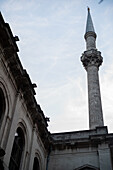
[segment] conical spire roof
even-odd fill
[[[87,20],[86,29],[86,33],[89,32],[94,32],[95,34],[95,32],[92,20],[89,7],[88,8],[88,13]]]

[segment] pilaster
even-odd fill
[[[101,170],[112,170],[112,165],[111,158],[110,149],[108,145],[109,144],[101,144],[99,145],[98,146],[99,159],[100,169]]]

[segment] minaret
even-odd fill
[[[99,67],[102,63],[103,59],[100,51],[97,51],[96,46],[96,35],[93,24],[90,13],[90,9],[88,7],[88,12],[86,28],[86,32],[84,37],[86,41],[86,50],[82,55],[81,60],[87,72],[88,86],[88,95],[89,113],[89,128],[92,129],[93,129],[99,126],[104,126],[103,119],[102,107],[101,100],[100,90],[99,81],[98,70],[99,72]]]

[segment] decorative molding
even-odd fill
[[[90,36],[92,36],[96,39],[97,36],[95,32],[89,31],[91,32],[87,32],[84,36],[85,40],[86,39]]]

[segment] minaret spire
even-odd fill
[[[88,11],[87,22],[86,29],[86,33],[89,32],[95,32],[92,20],[90,12],[90,8],[88,6]]]
[[[86,28],[85,37],[84,35],[86,42],[86,50],[82,55],[81,60],[87,72],[88,84],[88,95],[89,113],[89,125],[90,129],[93,129],[97,127],[98,126],[104,126],[103,119],[102,107],[101,100],[100,89],[99,82],[99,78],[98,73],[99,67],[102,63],[103,59],[100,51],[97,51],[96,46],[96,32],[95,34],[93,23],[91,17],[90,10],[88,7],[88,12]]]
[[[96,39],[96,35],[93,24],[91,16],[89,6],[88,8],[88,12],[87,19],[86,28],[85,37],[84,35],[86,42],[86,49],[89,49],[87,50],[92,49],[96,49],[96,44],[95,43]]]

